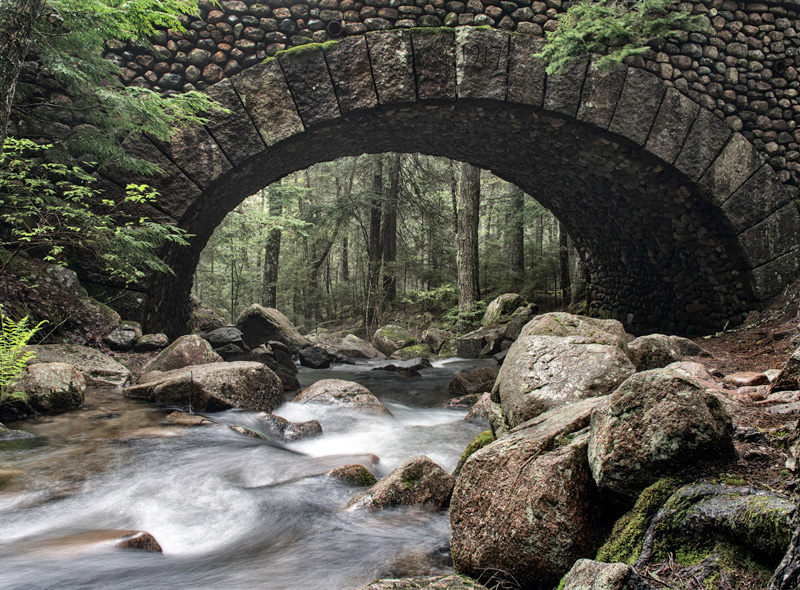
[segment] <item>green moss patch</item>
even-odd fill
[[[486,430],[480,434],[468,445],[464,451],[453,474],[457,477],[469,457],[476,452],[491,443],[495,440],[491,430]]]

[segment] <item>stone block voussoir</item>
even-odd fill
[[[232,169],[231,164],[216,141],[202,125],[194,124],[180,127],[174,131],[169,142],[155,142],[162,150],[184,173],[204,190],[218,177]]]
[[[708,193],[712,204],[719,206],[750,177],[754,174],[763,163],[762,159],[755,148],[743,135],[736,133],[731,138],[726,146],[701,178],[699,182],[700,187]]]
[[[575,117],[579,106],[583,84],[586,76],[589,58],[582,58],[570,63],[566,68],[565,73],[556,75],[548,75],[546,79],[546,88],[543,106],[545,110],[561,113],[569,117]]]
[[[325,51],[325,56],[342,113],[346,113],[356,110],[373,108],[377,106],[378,100],[370,62],[366,39],[362,37],[351,37],[343,39]]]
[[[232,85],[231,80],[223,80],[208,89],[207,94],[230,113],[214,113],[213,117],[209,117],[208,129],[231,163],[238,165],[264,149],[264,144],[259,134]]]
[[[674,162],[681,150],[691,127],[700,109],[699,105],[673,88],[668,88],[665,92],[657,115],[644,149],[662,160],[670,164]]]
[[[416,101],[416,84],[414,75],[413,52],[411,42],[411,34],[406,31],[397,30],[393,31],[371,33],[366,36],[378,99],[381,105],[386,105]]]
[[[422,100],[447,99],[456,99],[455,41],[453,32],[447,31],[431,34],[427,32],[412,32],[412,41],[418,98]]]
[[[608,128],[617,105],[627,73],[628,68],[622,64],[609,69],[601,69],[591,63],[588,70],[577,115],[578,119],[604,129]]]
[[[544,99],[545,75],[546,62],[533,56],[542,49],[545,40],[526,35],[512,35],[510,39],[508,86],[508,100],[512,102],[530,105],[537,108],[541,107]]]
[[[697,181],[711,164],[726,144],[732,132],[722,121],[707,109],[701,108],[688,134],[683,146],[674,163],[675,167],[693,181]]]
[[[334,120],[340,117],[340,112],[338,103],[323,51],[321,47],[311,49],[305,49],[281,53],[277,56],[305,127],[309,127]]]
[[[740,234],[738,239],[748,268],[755,268],[797,249],[800,242],[800,216],[794,203],[790,202],[788,204],[770,215],[766,219]]]
[[[740,233],[748,229],[761,221],[791,201],[784,185],[780,181],[774,171],[768,164],[765,164],[752,176],[729,198],[724,203],[721,208],[734,232]]]
[[[660,106],[665,87],[661,80],[649,72],[636,68],[629,68],[612,121],[609,126],[609,131],[623,136],[640,146],[644,146]]]
[[[461,27],[456,30],[456,67],[457,93],[459,98],[506,100],[508,85],[509,35],[503,31],[478,29],[470,27]]]

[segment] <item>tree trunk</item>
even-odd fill
[[[460,315],[468,314],[480,297],[479,286],[479,261],[478,238],[480,195],[480,169],[466,163],[462,163],[458,195],[457,258],[458,286],[458,303]]]
[[[397,250],[397,215],[399,199],[399,181],[402,159],[402,154],[396,153],[391,155],[390,184],[384,210],[383,224],[381,233],[383,269],[384,273],[383,282],[383,290],[385,302],[391,304],[396,300],[396,270],[395,266]]]
[[[281,240],[281,229],[271,229],[268,234],[264,252],[264,260],[262,276],[262,304],[264,307],[277,308],[277,286]],[[270,217],[276,217],[282,215],[282,205],[280,201],[280,197],[272,190],[269,195],[269,213]]]
[[[341,282],[349,282],[350,279],[349,274],[349,250],[348,235],[343,235],[341,243]]]
[[[513,285],[515,290],[520,290],[524,284],[525,277],[524,254],[524,193],[519,187],[513,186],[511,192],[509,228],[510,235],[509,244],[510,248],[509,267],[512,277]]]
[[[558,222],[559,236],[559,250],[560,282],[561,302],[567,302],[570,295],[570,263],[569,258],[570,248],[568,243],[569,239],[568,235],[562,224]]]
[[[26,52],[33,28],[41,7],[41,0],[0,0],[0,155],[2,154],[3,144],[6,137],[11,108],[15,91],[15,87],[21,64]]]
[[[378,294],[378,290],[381,268],[381,237],[380,233],[381,227],[383,176],[382,156],[376,156],[373,173],[372,196],[370,200],[369,231],[367,248],[368,254],[368,268],[366,302],[366,326],[369,333],[374,327]]]

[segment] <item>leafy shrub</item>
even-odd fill
[[[32,328],[28,328],[29,320],[27,316],[16,322],[4,314],[0,304],[0,406],[17,402],[27,403],[27,395],[23,392],[13,390],[16,379],[25,369],[29,360],[35,356],[35,352],[23,350],[27,343],[45,322],[41,322]]]

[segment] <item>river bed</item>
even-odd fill
[[[9,425],[46,438],[42,443],[0,449],[0,585],[5,590],[51,589],[258,588],[264,590],[351,589],[377,578],[451,573],[449,514],[410,507],[371,512],[343,510],[358,490],[321,474],[333,468],[357,462],[366,466],[379,478],[413,455],[425,454],[451,473],[466,445],[486,426],[464,422],[465,410],[441,409],[441,403],[450,397],[446,386],[456,374],[494,362],[448,359],[421,371],[421,377],[405,378],[389,372],[373,370],[375,362],[323,370],[301,369],[298,377],[303,387],[324,377],[352,380],[364,384],[390,409],[392,417],[318,405],[287,403],[273,412],[292,421],[320,420],[323,435],[287,444],[293,454],[219,425],[187,427],[168,424],[163,418],[173,410],[123,398],[121,389],[90,389],[82,410]],[[163,548],[163,554],[115,549],[101,531],[142,530],[151,533]],[[245,424],[256,418],[254,413],[231,411],[215,416],[221,422]]]

